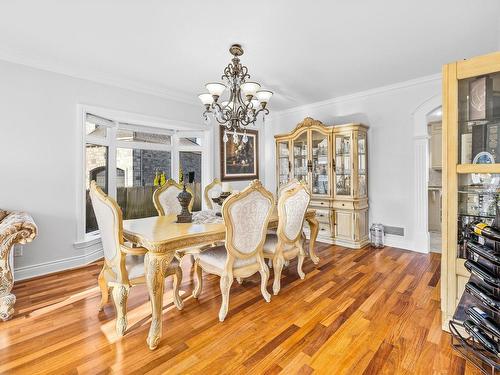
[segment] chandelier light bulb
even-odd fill
[[[255,82],[245,82],[240,85],[240,88],[243,95],[248,99],[250,99],[255,96],[257,92],[260,88],[260,84],[259,84]]]
[[[256,96],[259,101],[259,102],[267,104],[269,101],[273,94],[274,93],[268,90],[260,90],[256,92]]]
[[[210,106],[213,102],[213,98],[211,94],[207,93],[201,93],[203,94],[199,94],[198,96],[203,105],[208,106]]]
[[[225,84],[215,82],[213,83],[207,83],[205,86],[206,88],[212,96],[215,102],[222,95],[226,88]]]

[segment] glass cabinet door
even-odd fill
[[[472,164],[470,172],[477,168],[477,164],[500,164],[500,72],[490,74],[458,80],[458,151],[457,165]],[[457,209],[458,219],[457,257],[464,259],[473,257],[467,248],[467,242],[471,240],[483,240],[474,237],[468,229],[469,224],[475,221],[480,221],[489,225],[499,226],[500,212],[497,212],[500,188],[500,175],[492,173],[461,173],[457,175],[458,185],[458,205]]]
[[[328,135],[323,134],[320,132],[312,130],[311,134],[312,144],[312,193],[320,195],[329,195],[329,184],[328,161]]]
[[[367,197],[367,150],[366,133],[362,132],[358,132],[358,137],[357,141],[358,145],[357,150],[358,166],[357,164],[358,189],[357,193],[359,197]]]
[[[352,163],[351,156],[352,156],[351,149],[352,138],[350,134],[339,134],[335,136],[335,179],[334,183],[335,191],[335,195],[340,196],[348,196],[352,195],[352,172],[351,167]]]
[[[458,130],[459,134],[458,145],[458,164],[485,164],[500,163],[500,72],[483,76],[464,79],[458,81]]]
[[[290,177],[290,170],[291,168],[289,156],[289,141],[282,141],[278,143],[278,169],[279,187],[285,184],[289,181]]]
[[[307,181],[308,167],[308,157],[307,136],[307,132],[304,132],[297,137],[297,138],[293,140],[293,175],[297,180],[302,181]]]

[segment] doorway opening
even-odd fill
[[[442,156],[442,108],[438,107],[426,115],[427,124],[428,142],[428,165],[427,188],[428,197],[427,201],[429,244],[429,250],[432,252],[441,253],[442,248],[441,233],[442,203],[442,167],[443,163]]]

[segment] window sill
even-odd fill
[[[84,250],[85,253],[94,251],[102,248],[101,239],[100,234],[92,234],[90,235],[86,235],[83,240],[75,242],[72,247],[76,250]]]

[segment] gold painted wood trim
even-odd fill
[[[328,133],[332,131],[332,127],[327,126],[320,121],[314,119],[310,117],[306,117],[306,118],[296,125],[296,126],[291,132],[283,134],[279,134],[274,136],[276,140],[283,138],[283,139],[296,138],[296,136],[300,134],[305,130],[314,128]]]
[[[212,182],[205,187],[204,192],[204,196],[207,207],[211,210],[213,209],[213,202],[209,195],[210,190],[216,186],[217,185],[221,185],[221,181],[217,178],[214,178]]]
[[[491,173],[500,174],[500,163],[495,163],[497,164],[458,164],[456,167],[456,173],[460,174],[481,173]]]
[[[153,201],[154,205],[157,210],[159,216],[165,216],[165,212],[159,200],[159,196],[164,192],[173,186],[183,191],[183,184],[177,182],[170,178],[165,184],[161,186],[153,192]],[[191,188],[186,185],[186,190],[191,194],[192,198],[189,205],[189,209],[191,212],[194,202],[194,194]]]
[[[482,75],[496,72],[500,72],[500,52],[495,52],[493,53],[475,57],[461,61],[456,62],[457,68],[457,73],[456,75],[457,79],[464,79]]]

